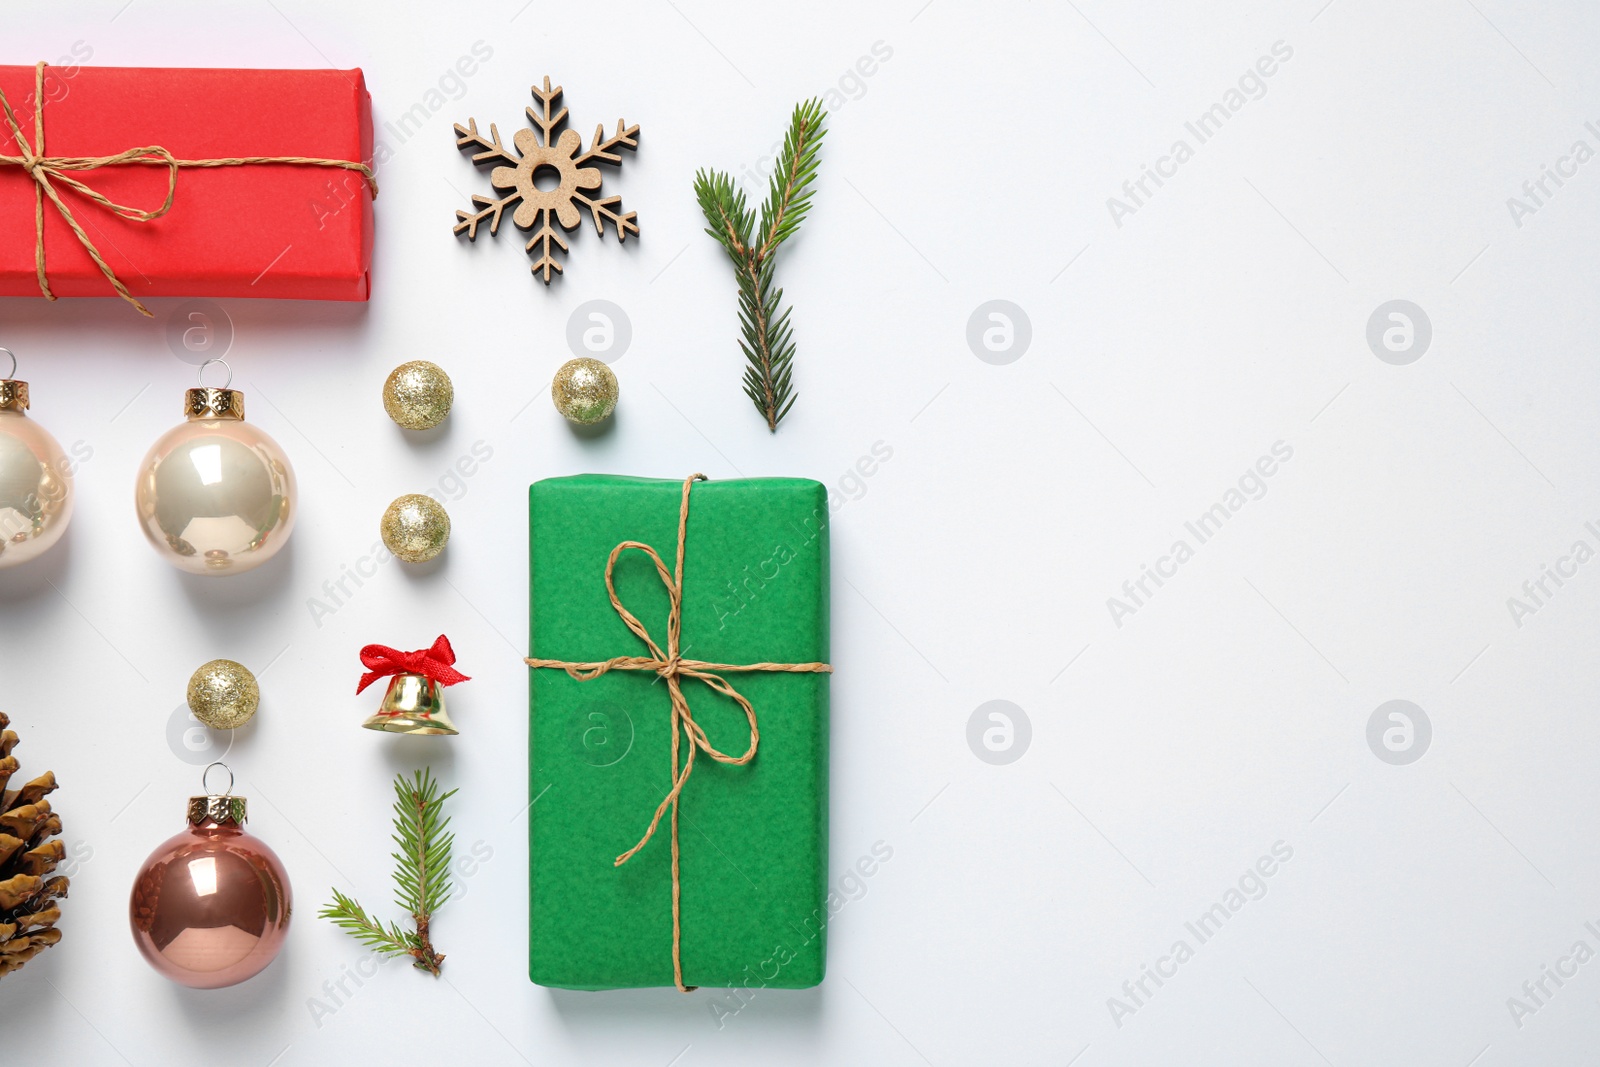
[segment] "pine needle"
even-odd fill
[[[334,901],[318,913],[369,947],[386,956],[412,955],[414,966],[437,976],[445,956],[434,949],[429,935],[432,915],[447,901],[451,893],[450,870],[454,835],[445,832],[450,820],[443,815],[443,805],[457,790],[441,793],[429,769],[417,771],[409,782],[404,774],[396,775],[393,838],[398,850],[391,855],[395,861],[396,905],[411,916],[415,931],[406,931],[392,921],[387,928],[369,916],[355,900],[333,889]]]
[[[826,115],[820,97],[797,104],[758,220],[729,173],[711,170],[697,171],[694,192],[709,225],[705,231],[723,246],[733,263],[738,288],[741,331],[740,346],[747,360],[743,381],[746,392],[773,432],[795,402],[792,362],[795,350],[788,308],[782,308],[783,291],[774,286],[773,258],[778,247],[796,233],[810,209]]]

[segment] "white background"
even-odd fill
[[[1517,225],[1506,203],[1600,119],[1594,7],[1495,0],[1115,3],[809,3],[780,11],[698,0],[623,5],[204,3],[7,4],[4,61],[52,60],[84,41],[97,64],[364,68],[380,124],[416,105],[478,40],[494,54],[383,168],[371,305],[224,302],[250,418],[289,450],[301,480],[301,524],[281,558],[246,578],[193,580],[160,563],[136,529],[130,497],[138,459],[177,415],[194,370],[167,345],[171,300],[148,323],[115,300],[0,300],[0,342],[20,353],[40,424],[89,449],[68,542],[36,565],[0,574],[0,700],[22,734],[24,771],[53,770],[76,864],[61,944],[0,986],[1,1061],[87,1064],[568,1063],[1572,1064],[1587,1060],[1600,1027],[1600,962],[1591,961],[1518,1020],[1507,1003],[1600,921],[1600,732],[1594,717],[1600,562],[1590,562],[1518,627],[1506,602],[1600,520],[1594,453],[1597,161]],[[525,487],[534,479],[586,471],[677,476],[810,475],[843,490],[833,524],[832,878],[883,841],[894,853],[832,922],[829,979],[812,992],[763,992],[719,1027],[710,992],[554,993],[526,981]],[[223,655],[259,672],[264,706],[227,752],[259,833],[288,863],[299,908],[282,958],[245,986],[208,994],[169,986],[136,956],[125,915],[133,870],[180,822],[200,769],[167,732],[193,667]],[[452,212],[488,183],[451,144],[455,120],[517,128],[530,84],[547,73],[566,88],[575,128],[641,122],[641,149],[605,182],[640,217],[639,243],[575,233],[566,276],[548,290],[531,279],[514,231],[469,245],[451,235]],[[778,265],[797,323],[799,404],[773,437],[740,393],[732,278],[690,195],[696,167],[757,167],[798,99],[836,89],[814,215]],[[389,912],[388,780],[425,761],[452,786],[459,852],[490,852],[434,926],[449,963],[438,983],[398,964],[330,999],[363,951],[315,914],[335,885]],[[404,741],[358,730],[378,695],[353,696],[362,643],[423,647],[443,630],[474,680],[450,693],[459,739]],[[632,324],[616,424],[598,437],[573,434],[546,399],[574,308],[595,298],[619,304]],[[315,620],[308,602],[369,551],[390,498],[434,487],[447,497],[456,532],[440,566],[388,564],[333,614]],[[1106,603],[1281,440],[1293,459],[1119,627]],[[1120,227],[1106,205],[1280,40],[1293,58]],[[378,394],[389,368],[412,357],[437,360],[458,389],[448,428],[418,442],[386,421]],[[1432,346],[1409,366],[1381,362],[1365,340],[1368,316],[1391,299],[1414,300],[1432,321]],[[1031,321],[1032,344],[1009,366],[982,362],[967,344],[968,318],[989,299],[1014,301]],[[1420,761],[1391,766],[1368,748],[1367,720],[1391,698],[1424,708],[1433,738]],[[968,748],[968,718],[994,698],[1023,708],[1033,737],[1022,759],[992,766]],[[1207,944],[1185,930],[1280,840],[1293,855]],[[1136,1006],[1121,989],[1183,938],[1195,955]],[[459,484],[447,475],[478,441],[494,454]],[[894,455],[859,483],[848,474],[881,440]],[[847,74],[880,43],[893,54],[866,77]]]

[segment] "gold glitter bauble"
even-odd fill
[[[442,368],[429,361],[418,360],[401,364],[390,373],[383,387],[384,408],[392,420],[406,430],[429,430],[442,422],[449,413],[453,402],[453,384]]]
[[[203,665],[190,677],[187,690],[187,704],[194,716],[205,725],[218,729],[234,729],[248,722],[258,709],[260,697],[259,687],[253,674],[238,662],[218,658]]]
[[[557,371],[552,384],[552,398],[556,408],[566,419],[579,424],[592,424],[600,422],[612,414],[619,396],[618,381],[613,371],[601,361],[586,356],[565,362]]]
[[[381,537],[386,547],[398,558],[409,563],[420,563],[433,559],[444,549],[449,539],[451,528],[450,519],[444,507],[430,497],[419,494],[407,494],[394,500],[384,512],[381,522]]]

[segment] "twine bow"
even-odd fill
[[[272,156],[178,159],[162,146],[134,147],[115,154],[92,157],[54,156],[45,155],[44,108],[44,72],[47,64],[41,61],[35,65],[34,136],[30,144],[4,92],[0,89],[0,105],[18,150],[18,155],[0,155],[0,166],[19,166],[35,182],[36,272],[42,294],[49,300],[57,300],[47,281],[44,218],[44,202],[48,198],[116,293],[147,318],[153,315],[130,291],[109,266],[61,196],[58,186],[72,191],[121,218],[137,222],[149,222],[166,214],[174,204],[179,168],[225,167],[273,163],[341,168],[361,173],[374,198],[379,190],[372,169],[364,163],[346,160],[296,156]],[[163,203],[152,211],[115,202],[72,175],[77,172],[122,165],[157,165],[168,171],[168,189]]]
[[[359,654],[362,664],[369,669],[361,678],[357,691],[358,695],[379,678],[401,674],[419,674],[442,686],[449,686],[471,679],[454,668],[456,657],[447,636],[441,634],[430,648],[404,652],[379,644],[370,644],[362,648]]]
[[[524,660],[530,667],[561,669],[577,681],[589,681],[612,670],[653,671],[667,683],[673,721],[671,736],[671,788],[656,809],[644,835],[634,846],[617,857],[613,866],[621,866],[643,849],[655,833],[666,811],[671,810],[672,951],[675,986],[684,993],[693,990],[683,983],[681,957],[678,806],[681,794],[692,770],[697,749],[721,764],[744,765],[754,760],[760,740],[757,720],[752,704],[717,672],[831,673],[832,667],[824,662],[731,664],[685,659],[680,652],[684,557],[691,485],[707,477],[696,472],[684,480],[679,515],[675,568],[671,573],[653,547],[636,541],[622,541],[610,551],[605,571],[605,583],[612,606],[630,630],[648,646],[650,656],[618,656],[604,661],[580,662],[532,658]],[[619,600],[612,576],[618,557],[628,549],[639,549],[652,559],[669,597],[666,649],[660,648],[643,625]],[[742,755],[729,755],[711,744],[703,728],[696,721],[680,686],[683,678],[694,678],[734,701],[742,708],[749,725],[749,745]],[[682,742],[687,741],[687,757],[679,767]]]

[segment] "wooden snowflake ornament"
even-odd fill
[[[592,198],[584,191],[598,191],[602,184],[602,172],[588,163],[621,164],[620,148],[637,149],[639,126],[618,121],[615,134],[606,138],[603,125],[597,125],[591,147],[583,152],[581,136],[571,129],[561,129],[569,115],[566,106],[551,112],[564,90],[545,77],[542,88],[531,87],[532,96],[542,104],[542,113],[526,107],[527,118],[541,133],[522,128],[513,136],[514,153],[504,145],[493,122],[485,140],[472,118],[466,127],[454,125],[457,148],[474,150],[473,164],[501,163],[490,174],[491,187],[506,194],[499,198],[473,195],[474,212],[457,210],[453,233],[475,240],[479,225],[487,219],[491,235],[496,234],[504,211],[516,203],[511,219],[518,229],[534,231],[525,249],[535,259],[531,268],[549,286],[553,274],[565,273],[555,257],[553,245],[566,254],[569,246],[552,221],[570,233],[581,224],[580,206],[588,210],[601,236],[609,220],[622,243],[629,233],[639,234],[635,211],[621,214],[621,197]]]

